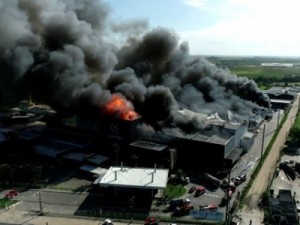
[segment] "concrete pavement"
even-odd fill
[[[35,212],[31,212],[15,210],[14,208],[10,208],[12,209],[5,210],[1,212],[0,213],[0,225],[4,224],[15,225],[98,225],[103,223],[104,219],[102,218],[89,218],[77,217],[77,216],[73,218],[69,217],[63,217],[52,215],[46,215],[40,216]],[[129,224],[133,225],[137,225],[142,224],[136,222],[132,223],[124,222],[117,222],[113,221],[114,225],[125,225]]]
[[[263,225],[264,223],[264,212],[259,210],[253,209],[251,210],[247,209],[243,209],[243,210],[238,212],[236,215],[236,216],[240,222],[241,225],[249,225],[251,220],[253,225]]]

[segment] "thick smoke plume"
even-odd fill
[[[115,94],[121,95],[131,102],[138,113],[142,115],[147,121],[165,126],[171,122],[179,127],[183,120],[175,115],[178,109],[186,108],[196,112],[218,112],[221,116],[226,114],[229,109],[239,118],[243,118],[256,107],[268,107],[268,100],[258,89],[254,82],[246,78],[240,78],[226,70],[220,69],[210,63],[206,59],[189,55],[189,48],[186,42],[181,43],[179,38],[173,31],[162,28],[156,28],[146,32],[147,25],[145,21],[136,21],[117,23],[110,20],[109,14],[111,10],[107,4],[99,0],[51,0],[47,1],[33,0],[1,0],[0,5],[0,97],[3,99],[11,97],[24,97],[30,92],[35,100],[47,103],[56,108],[70,108],[86,110],[88,106],[99,109],[99,113]],[[113,44],[109,37],[115,36],[126,35],[127,42],[121,47]],[[195,123],[195,118],[186,118],[185,123]]]

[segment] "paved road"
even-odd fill
[[[298,110],[299,98],[299,94],[293,105],[290,111],[287,119],[279,133],[277,138],[275,141],[271,150],[255,180],[246,198],[246,202],[245,206],[241,211],[237,212],[237,215],[240,219],[242,225],[248,225],[251,219],[253,224],[257,224],[258,225],[263,224],[263,212],[258,209],[258,202],[262,194],[266,189],[271,181],[273,175],[275,170],[277,161],[280,156],[280,152],[282,148],[285,143],[289,131],[293,124],[297,114]],[[268,135],[267,131],[265,134]]]
[[[251,188],[246,198],[246,207],[250,209],[257,209],[259,199],[263,193],[267,188],[273,176],[277,161],[280,155],[280,152],[284,145],[289,131],[293,124],[298,111],[299,96],[298,96],[291,108],[286,121],[283,125],[272,147],[271,151],[266,159]]]
[[[279,122],[277,121],[282,119],[284,115],[284,111],[282,110],[274,112],[274,114],[272,120],[268,122],[265,121],[260,127],[259,132],[256,137],[253,145],[249,153],[250,154],[258,159],[259,157],[260,159],[262,151],[262,146],[264,151],[266,150],[267,146],[271,139],[273,135],[277,128],[278,123]],[[263,130],[263,128],[265,125],[265,130]],[[263,140],[263,136],[264,134],[264,138]]]
[[[83,202],[84,202],[88,195],[87,193],[78,193],[60,192],[56,191],[34,190],[30,190],[28,191],[19,193],[19,195],[15,198],[21,203],[16,206],[16,209],[20,210],[29,211],[40,211],[40,202],[44,212],[49,212],[63,214],[69,214],[71,215],[75,213]]]
[[[46,216],[48,215],[40,216],[36,215],[36,213],[31,213],[27,211],[22,211],[11,208],[12,209],[6,211],[0,212],[0,225],[98,225],[103,223],[104,219],[102,218],[80,218],[82,217],[73,218],[54,216]],[[128,225],[128,223],[122,223],[114,221],[114,225]],[[133,222],[132,225],[137,225],[142,223]]]

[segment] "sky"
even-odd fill
[[[111,6],[111,14],[114,19],[121,21],[139,20],[148,22],[148,29],[159,27],[164,27],[175,31],[178,35],[181,41],[187,41],[189,44],[190,54],[195,55],[257,56],[300,56],[300,0],[196,0],[105,0]]]

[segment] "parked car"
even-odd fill
[[[180,207],[190,203],[190,199],[187,198],[183,199],[179,198],[181,199],[172,199],[169,203],[169,207],[167,207],[171,210],[175,209],[176,207]]]
[[[193,186],[189,189],[188,193],[194,193],[192,192],[196,191],[196,187],[194,186]]]
[[[239,184],[245,181],[246,181],[246,174],[243,173],[241,174],[236,177],[235,178],[236,183]]]
[[[215,204],[208,204],[210,205],[200,207],[200,210],[214,210],[218,209],[218,206]]]
[[[194,209],[194,206],[191,204],[187,204],[181,207],[177,207],[174,211],[173,215],[176,216],[183,216],[189,214],[190,210]]]
[[[206,188],[203,186],[199,186],[198,188],[197,186],[194,196],[197,197],[205,193],[206,192]]]
[[[149,217],[147,218],[146,219],[144,225],[158,225],[159,223],[159,221],[154,217]]]
[[[246,175],[247,174],[243,173],[238,176],[242,181],[244,181],[246,180]]]
[[[11,190],[5,194],[5,197],[8,198],[12,198],[18,195],[18,192],[14,189]]]
[[[113,224],[112,220],[108,219],[105,219],[104,223],[101,225],[113,225]]]

